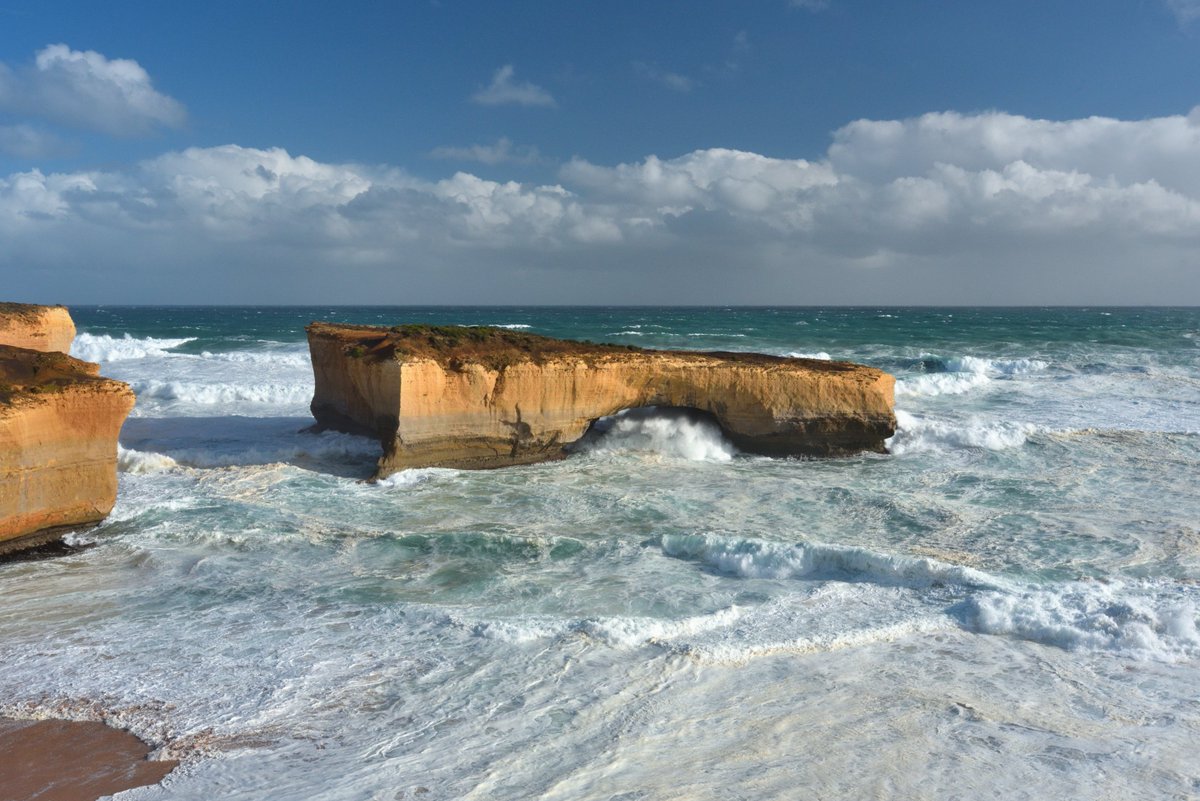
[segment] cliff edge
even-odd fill
[[[561,458],[565,447],[579,439],[596,419],[624,409],[648,406],[681,407],[711,414],[734,445],[746,452],[770,455],[840,455],[863,451],[884,452],[884,440],[894,434],[893,377],[879,370],[851,363],[787,358],[748,353],[662,351],[554,339],[502,329],[411,325],[390,328],[314,323],[306,327],[317,386],[311,408],[319,427],[376,436],[384,446],[376,477],[412,467],[492,468]]]
[[[108,514],[115,502],[117,486],[117,440],[121,426],[135,402],[132,390],[125,383],[99,376],[99,366],[73,358],[61,352],[47,352],[0,343],[0,553],[29,547],[57,537],[65,527],[95,523]],[[40,308],[20,306],[16,322],[6,315],[15,304],[0,304],[0,334],[20,330],[31,341],[69,347],[70,341],[62,342],[62,311],[71,332],[75,330],[65,309],[50,306],[45,315],[27,310]],[[51,322],[53,329],[40,334],[32,329],[38,319]]]
[[[68,352],[77,333],[74,324],[67,309],[62,306],[43,306],[14,303],[0,303],[0,344],[48,352]]]

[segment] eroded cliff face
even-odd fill
[[[660,351],[558,340],[498,329],[416,326],[385,328],[314,323],[307,328],[316,382],[312,411],[320,426],[377,436],[385,448],[376,473],[379,478],[401,469],[423,466],[489,468],[561,458],[565,447],[579,439],[596,419],[627,408],[650,406],[684,407],[712,414],[733,443],[743,451],[771,455],[833,455],[884,450],[884,440],[894,434],[893,377],[873,368],[849,363],[783,358],[757,354]]]
[[[98,365],[74,359],[61,352],[49,352],[0,344],[0,553],[37,544],[58,535],[63,528],[97,522],[107,515],[115,502],[117,486],[116,459],[118,431],[134,404],[134,394],[126,384],[99,376]],[[21,307],[47,310],[5,317],[6,307],[0,307],[1,331],[21,332],[24,341],[67,349],[71,345],[64,332],[75,328],[62,307]],[[47,322],[49,329],[40,333],[33,327],[39,319]],[[13,324],[14,316],[25,322]],[[66,317],[65,327],[59,314]]]
[[[0,303],[0,344],[48,352],[68,352],[76,333],[74,324],[67,309],[61,306],[45,306],[11,303]]]

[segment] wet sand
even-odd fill
[[[0,718],[0,801],[89,801],[127,789],[157,783],[179,763],[172,761],[148,761],[149,746],[130,733],[114,729],[100,723],[57,720],[26,721]]]

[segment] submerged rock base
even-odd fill
[[[565,447],[578,440],[595,420],[627,408],[662,406],[692,409],[711,414],[734,445],[746,452],[780,456],[831,456],[885,449],[884,440],[894,434],[893,377],[879,370],[851,363],[787,358],[748,353],[662,351],[554,339],[502,329],[413,325],[391,328],[313,323],[307,329],[316,383],[311,409],[319,427],[376,436],[384,446],[376,477],[412,467],[492,468],[562,458]]]

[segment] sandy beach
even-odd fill
[[[89,801],[128,789],[156,783],[177,766],[177,761],[147,761],[150,747],[132,734],[111,728],[101,723],[58,720],[0,720],[0,801]]]

